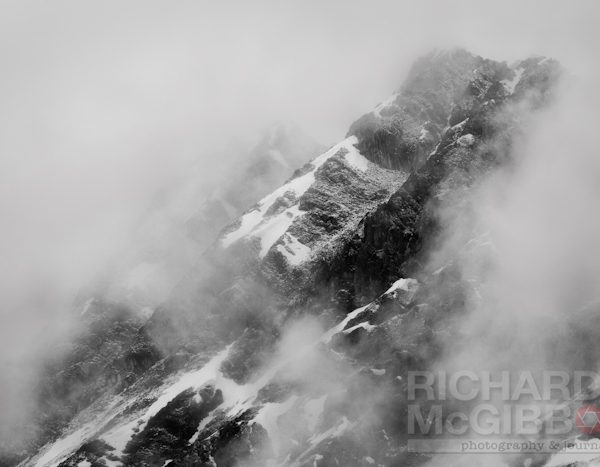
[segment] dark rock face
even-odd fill
[[[244,460],[250,465],[260,465],[260,458],[255,459],[255,455],[260,447],[264,444],[267,439],[266,431],[259,425],[253,425],[249,423],[252,419],[255,413],[251,412],[246,412],[232,420],[222,421],[217,425],[219,428],[219,436],[209,440],[203,439],[197,448],[200,452],[205,452],[209,447],[214,454],[211,456],[215,465],[232,467],[238,464],[240,460]]]
[[[393,101],[378,111],[366,115],[352,125],[349,133],[358,136],[360,142],[358,147],[367,158],[385,167],[400,169],[414,170],[422,164],[438,142],[447,125],[452,126],[459,122],[453,122],[459,114],[460,102],[475,94],[480,95],[491,80],[498,82],[511,72],[506,65],[480,58],[460,49],[441,53],[434,53],[423,58],[414,65],[405,83]],[[484,73],[491,75],[490,79],[478,78]]]
[[[204,388],[197,392],[191,388],[179,394],[154,416],[148,422],[144,429],[133,437],[127,445],[125,452],[126,456],[125,463],[129,465],[161,465],[167,460],[179,456],[181,452],[187,449],[189,444],[188,440],[196,433],[199,423],[215,408],[223,402],[221,391],[209,386]]]
[[[80,445],[59,457],[66,466],[85,460],[99,466],[115,458],[124,465],[188,466],[283,465],[315,466],[422,465],[430,459],[407,451],[407,371],[427,369],[441,356],[445,337],[455,331],[454,322],[465,310],[466,297],[474,291],[451,261],[439,271],[426,270],[427,252],[435,247],[440,231],[439,209],[446,202],[458,209],[469,191],[497,168],[511,163],[513,140],[520,135],[521,118],[549,101],[560,70],[555,61],[526,60],[512,67],[457,50],[426,56],[414,66],[405,84],[392,99],[352,124],[348,138],[296,172],[292,178],[223,231],[214,248],[205,253],[198,267],[191,270],[157,312],[143,325],[111,318],[109,328],[85,336],[85,343],[93,349],[65,367],[85,365],[102,346],[105,334],[112,335],[120,350],[106,358],[102,368],[118,367],[113,385],[120,398],[92,403],[98,392],[68,416],[88,405],[82,424],[100,412],[99,421],[83,438]],[[309,336],[280,348],[287,324],[306,315],[318,317],[330,331],[301,330]],[[179,390],[156,412],[147,412],[180,378],[190,378],[190,389]],[[115,429],[134,425],[124,449],[110,444]],[[298,374],[292,370],[310,362],[310,375]],[[102,378],[92,373],[93,382]]]

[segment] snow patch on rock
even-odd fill
[[[352,146],[352,149],[348,151],[348,152],[344,157],[347,163],[352,167],[362,172],[366,172],[369,166],[369,162],[358,150],[355,146]]]
[[[468,122],[469,118],[467,118],[462,121],[452,126],[451,129],[456,131],[457,130],[462,130],[466,124]]]
[[[282,244],[278,245],[277,249],[286,259],[289,264],[296,266],[306,261],[310,258],[311,250],[309,247],[303,244],[295,237],[289,233],[284,233],[282,240]]]
[[[390,294],[399,290],[403,290],[404,291],[409,292],[415,289],[418,285],[418,281],[414,279],[410,278],[401,278],[394,282],[390,287],[384,294]]]
[[[360,328],[364,329],[368,332],[370,332],[377,328],[377,326],[370,324],[371,323],[365,321],[365,322],[360,323],[350,328],[343,331],[344,334],[349,334],[356,330]]]
[[[367,309],[369,305],[364,306],[356,309],[349,313],[340,323],[329,330],[325,332],[321,339],[322,342],[326,343],[330,342],[331,338],[336,334],[342,331],[349,322]]]
[[[266,219],[253,231],[252,236],[260,239],[261,246],[260,257],[264,257],[271,247],[289,228],[297,218],[304,214],[297,206],[293,206],[278,214]]]
[[[458,138],[457,142],[460,146],[464,147],[468,147],[472,146],[475,142],[475,138],[474,135],[470,134],[466,134]]]

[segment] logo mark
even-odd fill
[[[577,411],[575,421],[576,427],[583,433],[589,435],[596,435],[600,434],[600,408],[598,405],[582,405]]]

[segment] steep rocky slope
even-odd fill
[[[285,465],[314,466],[423,465],[431,457],[406,450],[407,370],[429,368],[443,352],[443,337],[455,332],[455,318],[464,312],[465,298],[476,285],[462,277],[452,261],[487,246],[474,232],[445,257],[442,266],[432,270],[426,255],[440,234],[439,206],[448,202],[458,207],[478,183],[500,166],[511,164],[513,141],[520,136],[523,121],[549,102],[561,71],[556,61],[539,58],[524,60],[512,66],[478,57],[460,49],[427,55],[413,67],[405,84],[387,101],[355,122],[344,140],[296,171],[291,179],[259,201],[222,232],[147,322],[127,325],[122,342],[124,352],[146,347],[140,368],[132,366],[135,377],[123,379],[81,411],[59,437],[25,460],[22,465],[97,466],[101,465],[244,466]],[[531,459],[511,459],[513,465],[531,465]]]

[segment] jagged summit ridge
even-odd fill
[[[465,110],[475,99],[485,106],[513,98],[524,89],[530,88],[538,75],[552,70],[556,62],[541,57],[517,62],[512,68],[504,63],[480,58],[460,48],[426,55],[413,66],[404,85],[387,100],[355,122],[351,127],[346,139],[297,172],[294,178],[246,212],[237,223],[227,228],[221,239],[221,245],[227,248],[240,241],[251,244],[260,239],[259,257],[264,258],[273,246],[274,257],[278,251],[290,266],[297,266],[313,257],[318,257],[323,248],[335,249],[336,239],[342,236],[342,231],[331,224],[317,236],[323,220],[303,215],[327,203],[327,212],[333,212],[336,198],[343,199],[342,193],[352,194],[358,182],[349,179],[343,180],[342,171],[338,170],[339,186],[326,198],[318,195],[320,180],[326,178],[328,169],[338,161],[360,175],[371,186],[376,185],[387,192],[379,201],[372,199],[373,203],[352,198],[351,205],[362,218],[403,183],[410,172],[417,171],[435,151],[446,132],[460,132],[466,116]],[[474,145],[476,137],[472,134],[458,135],[458,143],[465,146]],[[335,156],[338,151],[347,151],[346,160]],[[306,204],[312,208],[306,211],[300,207]],[[348,218],[338,223],[348,226]],[[338,204],[339,212],[345,212],[344,207]],[[329,176],[328,186],[335,185]],[[299,238],[293,231],[303,232]]]

